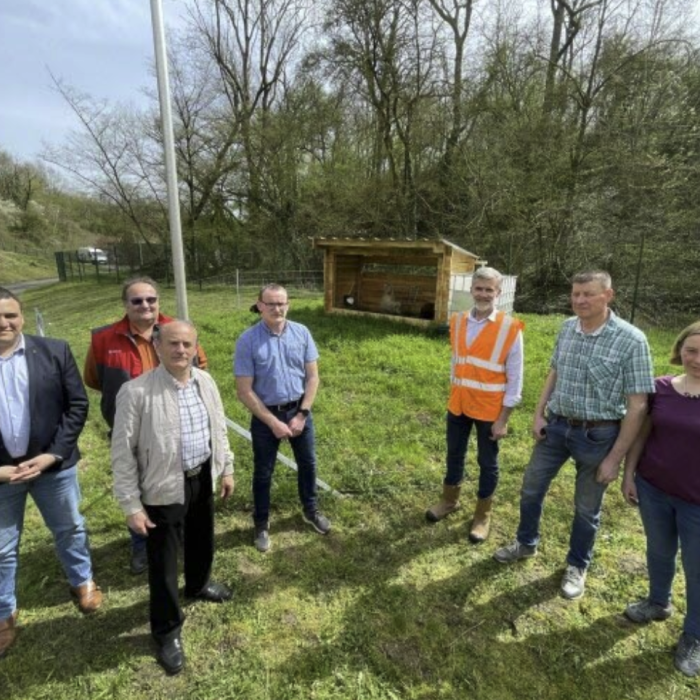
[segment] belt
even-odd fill
[[[303,397],[298,399],[284,404],[272,405],[267,405],[268,410],[276,412],[286,412],[298,408],[302,401]]]
[[[596,420],[586,420],[566,417],[561,415],[553,414],[554,419],[566,422],[570,427],[581,427],[585,429],[607,426],[618,426],[622,422],[619,420],[608,419]]]
[[[184,476],[188,479],[196,478],[208,464],[210,460],[208,460],[203,463],[193,468],[184,471]]]

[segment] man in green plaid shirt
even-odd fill
[[[547,378],[534,416],[533,431],[536,442],[530,462],[524,474],[520,505],[520,522],[514,542],[498,550],[493,557],[501,563],[509,563],[535,555],[540,537],[540,523],[545,498],[552,481],[567,460],[572,458],[576,471],[574,504],[575,509],[566,568],[561,587],[563,597],[578,599],[584,594],[586,573],[591,561],[604,494],[609,484],[617,479],[620,464],[639,431],[647,410],[647,395],[654,392],[652,359],[646,337],[641,331],[618,317],[609,307],[614,295],[609,274],[605,272],[578,273],[573,279],[571,300],[575,316],[565,321],[557,339]]]

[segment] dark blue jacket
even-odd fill
[[[40,337],[24,334],[29,385],[30,435],[26,458],[31,458],[43,453],[60,455],[64,460],[48,470],[66,469],[75,465],[80,457],[76,443],[86,421],[88,410],[88,399],[76,364],[68,344],[61,340]],[[13,460],[7,451],[0,434],[0,464],[12,464]]]

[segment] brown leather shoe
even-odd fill
[[[10,617],[0,621],[0,658],[2,658],[7,652],[16,639],[17,631],[16,623],[18,612],[14,611]]]
[[[103,600],[103,596],[100,589],[92,579],[88,582],[80,586],[70,588],[71,595],[77,604],[80,611],[84,614],[91,614],[101,607]]]

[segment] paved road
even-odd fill
[[[6,288],[16,294],[20,294],[23,290],[45,286],[59,282],[59,278],[48,278],[50,279],[35,280],[22,282],[6,285]]]

